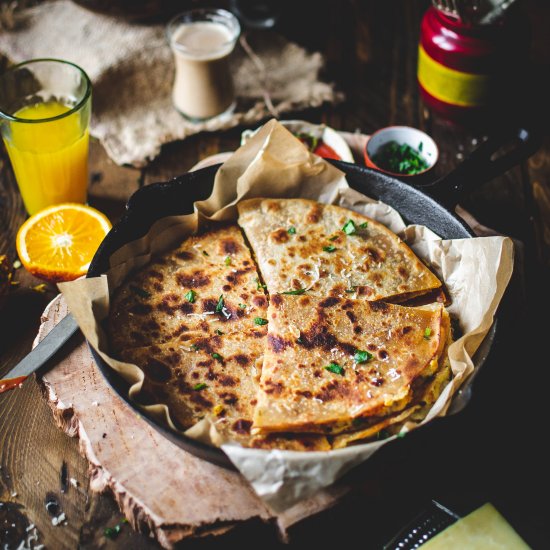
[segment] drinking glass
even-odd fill
[[[79,66],[66,61],[54,59],[35,59],[13,66],[0,76],[0,132],[10,159],[26,210],[31,215],[48,206],[66,202],[85,203],[87,199],[89,127],[91,107],[91,81]]]
[[[235,92],[229,66],[229,57],[240,34],[240,26],[238,21],[230,12],[220,9],[196,9],[178,15],[171,20],[167,28],[167,37],[174,56],[176,69],[173,91],[173,103],[177,110],[190,121],[197,122],[229,115],[235,108]]]

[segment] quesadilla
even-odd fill
[[[184,334],[168,343],[126,350],[121,353],[121,360],[137,364],[145,373],[144,384],[137,398],[142,405],[162,403],[168,407],[172,421],[180,431],[186,430],[207,417],[215,431],[210,435],[219,444],[228,441],[234,441],[246,446],[262,448],[282,448],[294,450],[326,450],[330,448],[326,437],[315,435],[308,436],[287,434],[263,437],[251,435],[252,416],[257,394],[266,335],[266,326],[259,327],[231,334],[200,337]]]
[[[156,258],[137,273],[133,273],[115,293],[110,309],[109,330],[113,351],[117,352],[134,347],[141,347],[167,342],[184,333],[198,333],[203,336],[212,336],[255,327],[255,318],[264,319],[267,311],[267,299],[249,250],[237,226],[223,226],[197,236],[190,237],[177,249]]]
[[[255,255],[257,262],[270,293],[305,293],[319,297],[334,296],[365,296],[368,301],[382,300],[402,301],[441,287],[441,282],[414,254],[405,243],[386,227],[372,219],[338,206],[322,204],[314,201],[301,199],[260,199],[244,200],[238,204],[239,216],[238,223],[242,227]]]
[[[443,351],[440,356],[438,370],[430,376],[423,376],[422,381],[422,389],[415,391],[414,397],[405,410],[390,415],[376,423],[371,424],[368,428],[357,430],[339,435],[333,438],[331,444],[333,448],[339,448],[380,437],[382,430],[388,434],[394,434],[399,432],[403,424],[409,421],[420,422],[424,419],[449,382],[452,376],[451,368],[447,353],[449,347],[452,342],[452,331],[448,326],[446,342]]]
[[[240,228],[235,225],[221,225],[187,239],[177,248],[154,258],[148,265],[130,275],[113,295],[108,324],[112,352],[118,359],[138,365],[146,376],[136,399],[141,405],[166,404],[175,427],[189,436],[217,445],[232,441],[247,447],[306,451],[339,448],[378,438],[383,430],[396,434],[406,422],[422,420],[452,377],[446,351],[451,341],[449,316],[443,305],[447,298],[441,282],[396,235],[378,222],[346,209],[302,199],[252,199],[238,203]]]
[[[330,296],[326,297],[273,295],[268,310],[268,333],[253,427],[256,433],[285,431],[336,434],[356,429],[364,429],[390,415],[402,411],[417,400],[418,395],[437,371],[450,329],[448,314],[441,304],[416,308]]]

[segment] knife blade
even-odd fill
[[[35,372],[59,351],[63,346],[78,330],[78,325],[71,315],[67,314],[46,336],[40,343],[0,380],[0,393],[16,387],[20,384],[31,374]]]

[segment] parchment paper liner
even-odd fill
[[[208,220],[235,221],[237,216],[235,204],[244,198],[261,197],[302,197],[340,205],[378,220],[404,239],[420,258],[428,262],[445,282],[452,300],[449,312],[458,320],[463,336],[451,345],[448,351],[454,377],[420,425],[409,421],[402,430],[409,430],[445,414],[457,389],[474,368],[471,358],[491,326],[495,312],[511,276],[513,265],[513,244],[509,238],[499,236],[453,240],[442,240],[425,226],[406,226],[399,214],[389,206],[362,195],[349,187],[342,172],[318,157],[309,153],[304,146],[273,119],[254,137],[232,155],[217,172],[212,194],[207,200],[195,203],[195,214],[167,217],[156,222],[146,236],[124,246],[111,256],[109,272],[104,276],[64,283],[59,286],[84,335],[105,361],[131,385],[129,396],[134,397],[140,390],[144,375],[137,366],[115,360],[108,355],[108,340],[100,324],[109,314],[109,293],[119,286],[129,272],[146,264],[152,256],[176,246],[188,235],[198,230]],[[307,452],[249,449],[230,442],[223,442],[208,421],[203,420],[185,433],[190,436],[219,445],[266,503],[279,512],[331,484],[354,466],[365,460],[393,438],[326,452]],[[175,429],[166,406],[160,404],[141,407],[151,416]]]

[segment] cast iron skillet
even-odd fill
[[[427,226],[444,239],[456,239],[473,237],[473,233],[463,220],[454,214],[454,209],[460,198],[466,195],[470,190],[499,175],[530,156],[538,147],[538,140],[526,129],[516,129],[502,132],[479,147],[454,171],[432,184],[417,189],[395,178],[362,166],[338,161],[330,161],[346,174],[349,185],[360,192],[393,206],[400,213],[407,223],[415,223]],[[109,270],[109,258],[120,247],[145,235],[153,223],[162,217],[192,213],[194,201],[207,199],[211,192],[215,176],[220,164],[177,177],[168,182],[149,185],[139,190],[129,199],[124,216],[111,230],[97,251],[90,266],[87,277],[97,277]],[[178,446],[205,460],[229,468],[235,468],[225,454],[220,450],[188,438],[144,416],[151,425]],[[94,349],[90,347],[94,359],[108,382],[122,398],[142,417],[142,411],[127,397],[126,384],[101,358]],[[495,338],[496,322],[474,357],[477,372],[487,357]],[[459,412],[470,399],[472,376],[453,401],[451,412]],[[492,158],[506,146],[508,150],[497,158]]]

